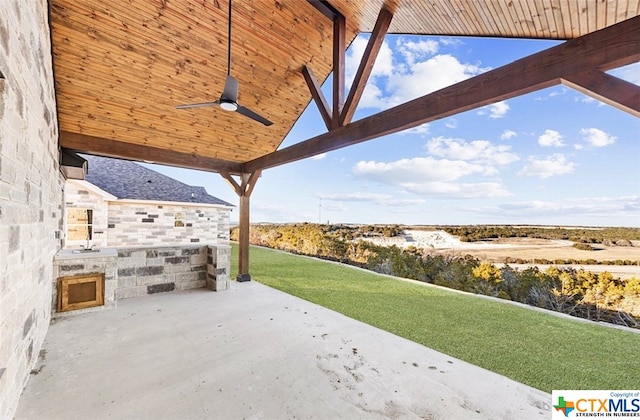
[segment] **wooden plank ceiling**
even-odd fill
[[[301,70],[306,66],[323,82],[333,69],[334,25],[317,7],[320,1],[278,0],[236,0],[233,4],[232,55],[231,74],[239,80],[239,103],[268,118],[274,125],[264,126],[236,113],[229,113],[218,108],[174,109],[180,104],[218,100],[224,86],[227,70],[228,0],[137,0],[108,2],[103,0],[50,0],[53,53],[61,147],[92,153],[218,171],[237,173],[243,163],[256,160],[275,151],[313,97]],[[372,32],[381,8],[385,7],[394,14],[388,33],[565,39],[576,38],[640,15],[640,0],[603,0],[595,1],[557,0],[394,0],[330,0],[330,4],[345,17],[345,43],[347,47],[359,32]]]

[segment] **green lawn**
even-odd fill
[[[345,266],[261,248],[252,247],[250,272],[254,280],[315,303],[452,356],[501,374],[547,392],[558,389],[640,389],[640,334],[633,333],[568,319],[504,303],[434,287],[413,284]],[[237,245],[233,244],[232,273],[237,273]]]

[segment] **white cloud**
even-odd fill
[[[640,209],[640,196],[620,196],[618,197],[579,197],[575,198],[567,197],[557,201],[541,201],[541,200],[517,202],[499,205],[496,207],[506,213],[512,213],[520,216],[541,215],[557,216],[558,215],[573,215],[573,216],[586,214],[607,216],[622,215],[631,215],[636,214]]]
[[[519,160],[517,154],[511,152],[511,146],[507,145],[494,145],[490,142],[485,140],[476,140],[469,142],[460,139],[446,138],[440,136],[431,140],[426,144],[426,148],[429,153],[440,157],[472,161],[493,165],[505,165]]]
[[[319,193],[315,195],[322,199],[328,200],[339,201],[360,201],[377,202],[387,200],[390,196],[387,194],[383,194],[363,192],[357,192],[353,193]]]
[[[311,157],[311,159],[316,160],[320,160],[324,159],[327,155],[327,153],[320,153],[322,154],[315,155]]]
[[[441,182],[433,182],[409,184],[404,186],[407,191],[417,194],[424,195],[434,195],[445,196],[455,198],[484,198],[503,197],[511,195],[507,189],[502,184],[493,182],[477,183],[463,183]]]
[[[359,35],[352,43],[345,57],[345,76],[348,82],[352,82],[360,63],[368,42],[368,36]],[[383,43],[378,54],[370,77],[388,76],[392,74],[394,66],[393,59],[393,52],[386,41],[383,41]]]
[[[577,95],[576,98],[579,101],[583,103],[596,103],[599,105],[603,105],[603,103],[589,96],[583,95]]]
[[[472,64],[462,63],[455,57],[449,54],[437,54],[439,47],[439,42],[434,40],[411,41],[400,37],[394,48],[399,53],[395,55],[385,40],[383,43],[370,77],[359,104],[363,108],[386,109],[451,85],[488,70]],[[367,37],[360,35],[355,39],[347,53],[345,62],[346,78],[348,82],[352,81],[368,41]],[[498,105],[496,116],[505,109],[502,105]]]
[[[323,203],[321,209],[321,211],[335,212],[345,212],[349,211],[349,208],[343,204],[339,203]]]
[[[444,159],[438,160],[431,157],[418,157],[410,159],[403,159],[390,163],[370,161],[361,161],[356,164],[353,169],[353,174],[372,180],[393,185],[404,185],[415,182],[418,179],[424,182],[435,181],[454,181],[464,176],[476,173],[481,173],[485,171],[485,166],[465,162],[460,160],[450,160]]]
[[[593,147],[603,147],[609,145],[614,144],[617,138],[608,134],[603,131],[596,128],[587,128],[585,129],[581,129],[580,133],[583,135],[583,140],[589,145]]]
[[[509,130],[504,130],[500,138],[503,140],[509,140],[517,136],[517,134],[515,131]]]
[[[385,109],[389,107],[387,102],[385,100],[383,91],[377,86],[369,81],[363,93],[358,105],[359,107],[370,108]]]
[[[455,47],[459,46],[464,45],[463,41],[457,38],[445,37],[439,37],[439,42],[443,45]]]
[[[611,74],[622,79],[640,86],[640,62],[632,64],[619,68],[615,70],[611,71]]]
[[[396,72],[387,81],[386,88],[389,93],[386,99],[390,106],[397,105],[443,88],[469,78],[481,72],[481,69],[474,65],[461,63],[456,57],[448,54],[440,54],[426,60],[417,62],[408,67],[405,73]]]
[[[488,113],[489,117],[493,119],[503,118],[510,109],[509,105],[505,101],[501,101],[496,103],[483,107],[478,110],[478,115],[485,115]]]
[[[539,136],[538,141],[539,145],[543,147],[561,147],[565,146],[564,142],[562,141],[563,137],[558,131],[547,129],[543,134]]]
[[[400,132],[397,134],[407,134],[412,135],[416,134],[422,136],[423,136],[429,133],[430,129],[429,128],[429,123],[425,123],[418,126],[407,129]]]
[[[353,173],[357,176],[384,184],[402,187],[405,191],[416,194],[446,196],[454,198],[487,197],[505,196],[510,194],[505,187],[497,182],[475,183],[454,182],[463,177],[474,174],[493,174],[492,168],[459,160],[437,159],[430,157],[419,157],[410,159],[403,159],[389,163],[370,161],[360,161],[353,167]]]
[[[504,117],[509,109],[510,109],[509,105],[504,101],[503,101],[496,103],[489,106],[491,112],[490,113],[490,118],[491,118],[495,119]]]
[[[543,179],[558,175],[573,173],[576,165],[574,163],[568,162],[563,154],[555,154],[542,159],[536,159],[532,157],[529,158],[529,163],[517,174],[523,176],[529,176],[538,177]]]
[[[432,39],[422,40],[417,42],[409,41],[402,39],[398,39],[397,43],[396,43],[398,51],[402,54],[408,66],[412,66],[418,61],[436,53],[439,49],[439,45],[437,41]]]
[[[317,194],[318,197],[325,200],[340,202],[371,202],[379,205],[390,206],[414,206],[424,204],[426,201],[422,199],[400,199],[392,195],[362,192],[355,192],[351,193],[339,193],[333,194],[321,193]],[[325,204],[323,204],[324,209]]]
[[[544,92],[549,92],[544,96],[538,96],[533,100],[538,101],[544,101],[548,100],[557,96],[561,96],[569,92],[569,89],[563,86],[559,86],[551,90],[552,89],[548,89],[541,91]]]
[[[390,206],[401,207],[407,207],[420,205],[426,203],[426,200],[422,199],[397,199],[393,199],[386,204]]]

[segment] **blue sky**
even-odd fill
[[[264,171],[251,197],[251,222],[296,222],[434,224],[516,224],[606,226],[640,226],[640,119],[559,84],[550,88],[443,119],[406,131]],[[552,41],[475,38],[445,38],[387,35],[354,120],[370,115],[558,44]],[[237,205],[237,196],[219,175],[153,165],[148,166],[188,184],[204,186],[209,193]],[[327,131],[315,105],[311,103],[282,144],[281,149]],[[347,52],[346,75],[348,85],[352,80],[369,35],[363,34],[354,41]],[[640,63],[610,72],[634,84],[640,84]],[[330,77],[323,88],[330,102]],[[233,211],[231,221],[237,221],[237,211]]]

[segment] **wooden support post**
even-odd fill
[[[242,282],[251,280],[251,277],[249,273],[249,244],[250,222],[250,197],[242,194],[239,198],[239,249],[238,272],[236,280]]]
[[[239,252],[238,273],[235,279],[240,282],[250,281],[251,277],[249,273],[249,244],[250,222],[250,196],[262,171],[258,170],[251,173],[242,173],[240,176],[240,182],[236,181],[229,173],[221,172],[221,176],[229,183],[239,197]]]
[[[345,38],[346,28],[345,17],[341,15],[337,15],[334,20],[333,47],[333,101],[332,128],[338,128],[340,123],[340,115],[344,106],[345,84]]]

